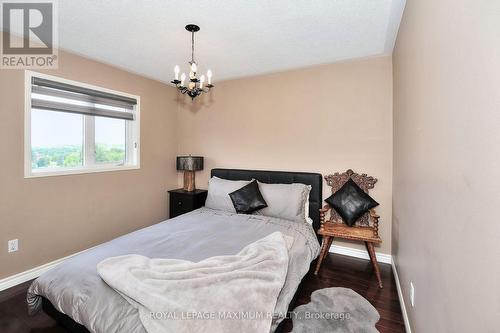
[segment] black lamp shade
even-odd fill
[[[204,160],[202,156],[179,156],[176,158],[176,162],[177,170],[182,171],[194,171],[203,170],[204,162]]]

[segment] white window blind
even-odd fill
[[[31,105],[33,109],[64,112],[128,120],[134,120],[134,106],[138,103],[135,99],[127,97],[68,84],[49,80],[44,78],[32,77],[32,86]]]

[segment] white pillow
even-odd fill
[[[271,184],[258,182],[260,191],[268,206],[256,212],[256,214],[280,218],[297,222],[305,222],[306,218],[305,209],[311,187],[311,186],[299,183],[287,184]]]
[[[208,191],[207,198],[205,203],[205,207],[213,209],[221,210],[229,212],[236,213],[233,203],[228,194],[237,190],[250,183],[253,180],[245,181],[238,181],[222,179],[217,177],[213,177],[209,180],[208,187]]]

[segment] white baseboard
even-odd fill
[[[79,254],[88,250],[88,249],[53,261],[33,268],[28,270],[8,277],[0,280],[0,291],[2,291],[36,278],[68,259]]]
[[[398,295],[404,322],[406,333],[411,333],[411,328],[407,312],[401,287],[399,278],[394,259],[392,259],[392,268],[395,279]]]
[[[368,260],[370,260],[369,256],[366,250],[363,250],[357,249],[341,246],[336,245],[332,245],[329,250],[330,253],[334,253],[349,256],[363,259]],[[383,263],[391,264],[392,262],[392,256],[390,255],[376,252],[377,261]]]

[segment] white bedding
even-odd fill
[[[196,262],[215,256],[235,255],[242,250],[245,246],[277,231],[293,238],[293,243],[289,251],[288,269],[285,282],[278,296],[274,312],[285,314],[303,276],[308,272],[311,261],[315,259],[319,252],[319,245],[312,227],[306,223],[300,223],[263,216],[235,214],[206,208],[202,208],[197,210],[134,232],[105,243],[68,260],[36,279],[28,290],[28,309],[33,313],[41,308],[41,296],[48,299],[57,310],[70,316],[73,320],[86,326],[91,332],[108,333],[118,332],[137,333],[144,333],[145,329],[139,317],[139,312],[122,296],[104,282],[97,273],[97,264],[103,260],[112,257],[133,254],[154,258],[185,260]],[[280,320],[273,320],[272,332]]]

